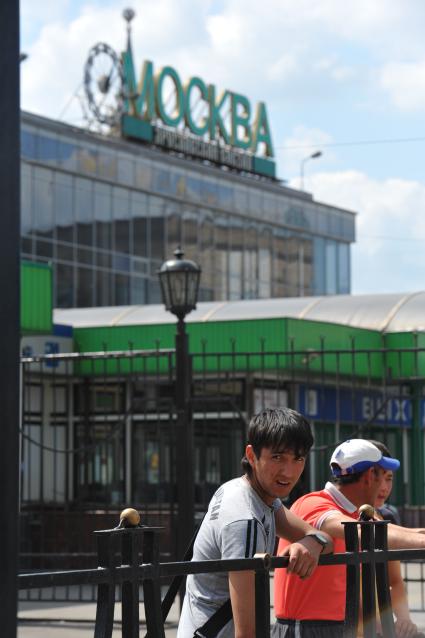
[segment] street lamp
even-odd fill
[[[305,158],[301,160],[300,169],[300,189],[304,191],[304,167],[305,163],[311,159],[316,159],[322,156],[323,155],[322,151],[318,150]]]
[[[201,269],[196,263],[190,260],[183,259],[184,254],[179,246],[174,252],[175,258],[164,262],[159,271],[159,277],[163,302],[167,310],[178,317],[177,330],[175,338],[176,360],[176,394],[175,398],[177,414],[176,433],[176,466],[178,513],[177,524],[177,552],[178,558],[182,559],[184,551],[193,533],[194,523],[194,505],[193,426],[191,415],[191,361],[189,357],[188,338],[186,331],[184,318],[195,308],[197,303]]]

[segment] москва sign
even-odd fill
[[[145,61],[139,82],[137,85],[131,47],[123,55],[124,82],[126,99],[125,114],[122,119],[122,132],[124,136],[138,139],[217,163],[226,165],[245,171],[257,173],[271,177],[275,177],[275,164],[273,160],[273,148],[265,104],[261,102],[256,106],[254,118],[249,100],[244,96],[227,90],[218,95],[214,84],[207,85],[200,77],[191,77],[184,85],[173,67],[165,66],[155,74],[152,61]],[[168,106],[169,96],[165,96],[165,88],[172,89],[173,97],[172,109]],[[151,124],[159,119],[164,128]],[[181,131],[183,125],[189,136]],[[195,104],[198,115],[193,113]],[[262,154],[257,155],[261,148]]]

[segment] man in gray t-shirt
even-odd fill
[[[287,548],[290,561],[288,569],[303,578],[309,576],[317,564],[318,558],[325,546],[331,551],[331,542],[325,535],[317,537],[316,530],[284,508],[280,500],[287,496],[298,480],[304,468],[306,456],[313,442],[309,424],[299,413],[286,409],[265,410],[251,420],[248,435],[248,443],[242,464],[246,474],[222,485],[213,496],[195,542],[193,556],[193,561],[250,557],[259,552],[274,553],[276,534],[295,542]],[[199,574],[188,576],[184,603],[178,630],[178,638],[192,638],[198,629],[201,636],[203,626],[230,598],[233,619],[224,624],[216,637],[229,638],[236,636],[255,637],[254,576],[252,572],[232,572],[228,573]]]

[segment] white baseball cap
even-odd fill
[[[400,461],[394,458],[384,456],[380,450],[372,442],[362,439],[351,439],[344,442],[337,447],[332,455],[330,463],[332,472],[334,476],[343,476],[364,471],[375,465],[377,465],[384,469],[394,471],[400,468]]]

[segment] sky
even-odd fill
[[[24,110],[83,126],[83,69],[90,48],[98,42],[106,42],[119,53],[125,48],[126,32],[121,10],[129,6],[137,12],[133,25],[133,50],[138,71],[146,58],[153,61],[155,69],[171,64],[183,79],[196,74],[207,83],[248,96],[252,104],[263,100],[267,106],[279,177],[295,188],[300,188],[301,162],[319,149],[323,156],[304,162],[304,187],[316,200],[356,211],[357,240],[352,249],[352,293],[408,292],[425,289],[425,30],[425,0],[261,0],[40,0],[21,0],[21,50],[29,56],[21,66],[21,103]]]

